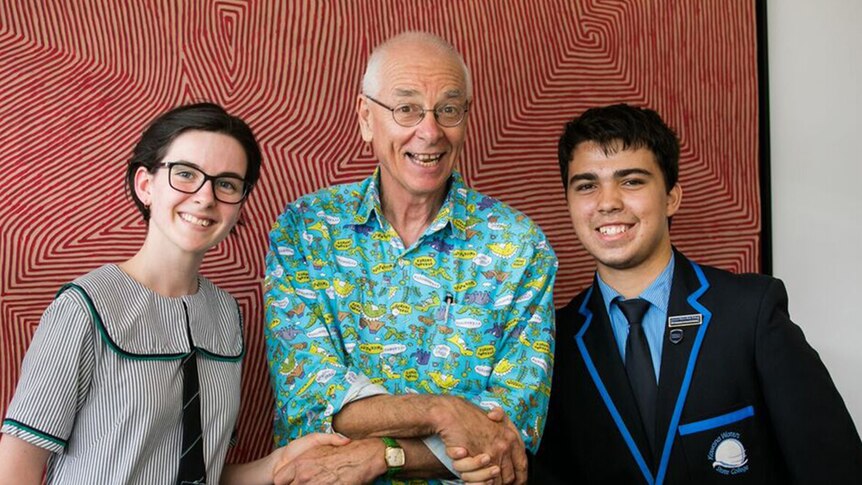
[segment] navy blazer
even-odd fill
[[[862,443],[845,405],[818,354],[808,345],[801,330],[789,319],[786,290],[780,280],[761,275],[735,275],[725,271],[695,264],[676,251],[676,262],[670,294],[659,377],[655,441],[658,449],[650,451],[645,432],[596,282],[557,312],[557,335],[552,391],[545,431],[537,457],[531,464],[531,483],[700,483],[862,483]]]

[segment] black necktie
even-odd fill
[[[649,347],[642,325],[643,318],[650,305],[649,301],[638,298],[626,300],[617,300],[617,304],[622,311],[629,323],[629,334],[626,341],[625,360],[625,367],[641,416],[652,453],[655,449],[655,414],[657,391],[657,384]]]
[[[177,485],[196,484],[206,484],[206,472],[203,453],[203,440],[201,427],[200,406],[200,398],[196,351],[192,348],[191,352],[186,358],[182,365],[183,371],[183,401],[184,405],[182,419],[183,430],[181,455]]]

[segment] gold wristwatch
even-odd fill
[[[395,439],[387,437],[381,437],[386,446],[384,454],[384,458],[388,468],[386,475],[387,478],[391,478],[402,470],[405,463],[405,456],[404,451]]]

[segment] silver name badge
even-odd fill
[[[703,317],[700,313],[696,314],[673,316],[668,317],[668,327],[673,328],[677,327],[696,326],[701,325],[703,321]]]

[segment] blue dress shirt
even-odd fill
[[[665,325],[674,267],[674,258],[673,253],[667,266],[659,275],[638,297],[648,301],[650,306],[645,315],[642,324],[650,350],[654,371],[658,382]],[[605,283],[597,272],[597,279],[621,357],[625,363],[625,346],[629,330],[629,323],[615,301],[625,299],[621,294]]]

